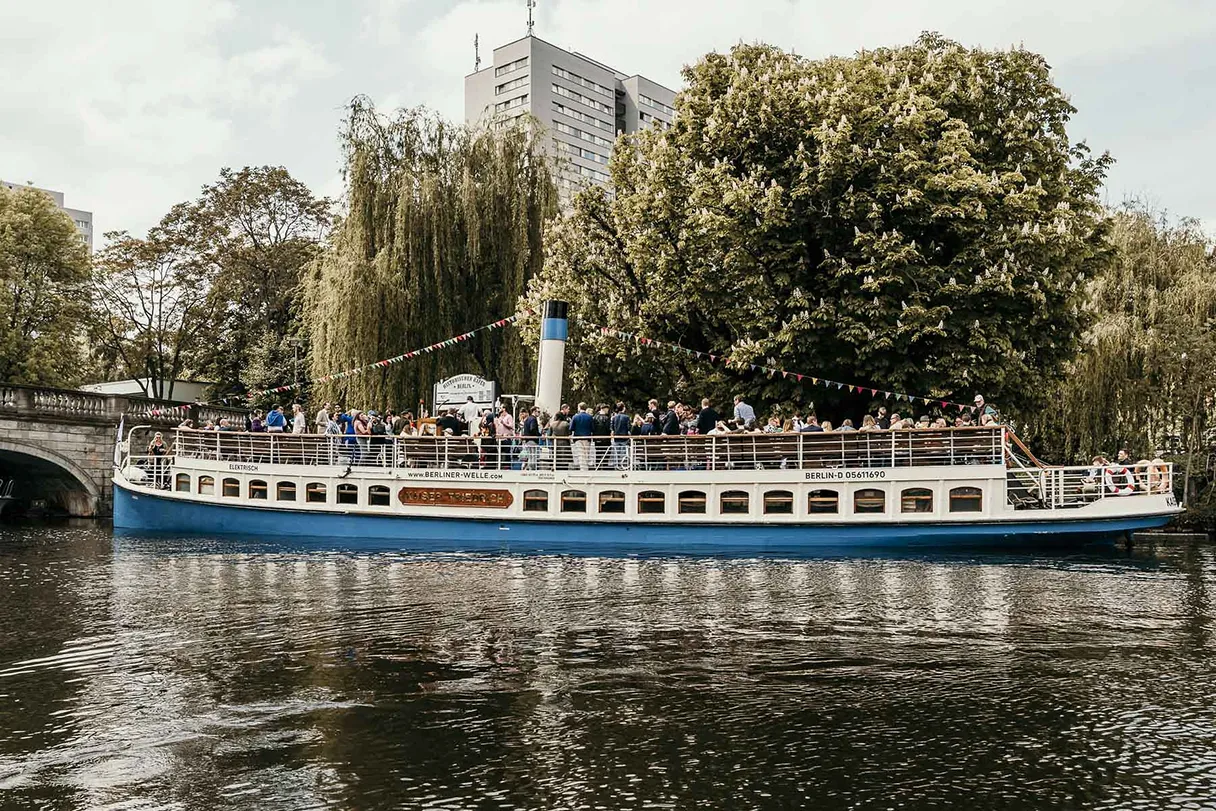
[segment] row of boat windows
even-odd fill
[[[900,494],[900,512],[905,513],[933,513],[934,492],[926,488],[906,488]],[[950,512],[982,512],[982,490],[974,487],[957,487],[950,490],[948,499]],[[839,514],[841,506],[840,494],[837,490],[821,489],[808,492],[807,512],[811,514]],[[867,488],[853,492],[853,513],[886,513],[886,491]],[[767,515],[794,514],[794,492],[787,490],[769,490],[762,495],[762,512]],[[708,513],[709,499],[704,491],[686,490],[678,493],[676,501],[677,514],[704,514]],[[751,498],[747,491],[724,491],[719,495],[718,514],[750,514]],[[640,491],[637,496],[637,513],[642,514],[666,514],[667,495],[661,491]],[[623,491],[609,490],[598,493],[597,511],[602,514],[622,514],[626,512],[626,495]],[[559,497],[558,506],[562,513],[588,513],[588,495],[582,490],[563,490]],[[522,509],[526,512],[549,512],[549,494],[547,490],[525,490]]]
[[[341,483],[336,486],[336,504],[359,504],[359,487],[352,483]],[[278,481],[274,490],[274,500],[293,502],[299,500],[299,490],[296,483],[291,481]],[[304,501],[310,503],[326,503],[328,489],[325,483],[314,482],[306,484],[303,489]],[[391,502],[389,486],[375,485],[367,489],[367,504],[373,506],[388,506]],[[270,500],[270,486],[265,480],[249,480],[245,494],[250,500]],[[220,484],[222,497],[240,498],[242,494],[240,480],[233,478],[224,478]],[[197,481],[197,493],[203,495],[215,495],[215,479],[210,476],[200,476]],[[179,492],[191,492],[191,486],[189,474],[176,474],[175,489]]]
[[[864,488],[853,492],[852,506],[854,514],[882,514],[886,512],[886,491],[874,488]],[[906,488],[900,492],[900,513],[931,513],[934,509],[934,493],[929,488]],[[979,488],[963,486],[949,489],[948,504],[950,512],[982,512],[982,492]],[[840,493],[832,489],[817,489],[807,494],[807,510],[809,514],[838,514],[840,510]],[[763,514],[777,515],[794,513],[794,494],[788,490],[769,490],[762,495]],[[678,493],[676,501],[677,514],[704,514],[708,512],[709,500],[705,491],[685,490]],[[719,495],[718,512],[726,515],[751,513],[750,494],[744,491],[724,491]],[[637,513],[642,514],[665,514],[667,498],[662,490],[639,491],[637,498]],[[588,513],[588,497],[586,491],[569,489],[561,492],[557,502],[561,513]],[[597,512],[601,514],[624,514],[626,510],[626,493],[616,490],[598,492]],[[546,490],[530,489],[523,493],[524,512],[549,512],[550,493]],[[335,486],[336,504],[359,504],[359,487],[352,483],[342,483]],[[325,483],[314,482],[303,485],[304,501],[310,503],[326,503],[328,489]],[[274,489],[274,500],[294,502],[299,500],[298,485],[291,481],[278,481]],[[389,486],[374,485],[367,488],[367,505],[388,506],[391,502]],[[269,500],[271,490],[267,481],[254,479],[247,483],[245,496],[252,500]],[[241,482],[235,478],[224,478],[220,484],[222,497],[241,498]],[[215,495],[215,478],[201,475],[197,481],[197,494]],[[189,474],[180,473],[176,475],[175,488],[178,492],[191,492],[191,483]]]

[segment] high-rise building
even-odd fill
[[[674,114],[674,91],[640,75],[627,75],[582,54],[563,49],[531,35],[494,49],[492,64],[465,77],[465,121],[504,121],[529,113],[545,125],[551,136],[550,144],[557,161],[556,183],[563,198],[589,183],[604,183],[608,181],[607,166],[616,136],[652,126],[668,127]]]
[[[69,208],[65,206],[65,197],[63,192],[56,191],[0,180],[0,184],[10,189],[33,188],[50,196],[56,205],[72,218],[82,238],[91,253],[93,245],[93,216],[92,212]]]

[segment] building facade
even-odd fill
[[[562,49],[532,35],[494,49],[492,64],[465,77],[465,118],[467,122],[507,121],[528,113],[535,117],[550,133],[547,143],[556,160],[555,180],[563,200],[587,184],[602,184],[608,182],[608,163],[616,136],[653,126],[668,127],[674,114],[675,91],[639,75],[627,75],[582,54]]]
[[[90,252],[93,248],[93,216],[92,212],[65,207],[65,197],[63,192],[56,191],[0,180],[0,184],[10,189],[33,188],[50,196],[57,206],[71,217]]]

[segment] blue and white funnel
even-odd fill
[[[548,300],[543,303],[542,310],[541,333],[537,367],[536,404],[545,412],[551,415],[556,414],[561,405],[564,370],[565,346],[568,334],[567,312],[568,306],[566,301]]]

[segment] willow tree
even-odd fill
[[[347,214],[332,232],[327,247],[305,280],[304,321],[311,333],[310,369],[314,377],[355,367],[439,341],[514,313],[527,284],[542,266],[545,222],[556,211],[556,192],[537,128],[529,122],[491,129],[452,125],[422,109],[402,110],[389,117],[379,114],[365,98],[352,102],[343,135]],[[513,328],[478,333],[477,338],[419,359],[318,387],[313,399],[340,400],[351,404],[405,406],[429,394],[431,383],[452,373],[476,372],[498,381],[505,391],[529,387],[534,361]]]
[[[1118,447],[1128,446],[1136,456],[1150,457],[1161,451],[1199,450],[1216,408],[1216,264],[1212,256],[1212,241],[1193,220],[1173,222],[1144,207],[1128,207],[1114,216],[1110,238],[1117,260],[1088,283],[1088,303],[1092,324],[1085,333],[1079,354],[1067,367],[1068,372],[1051,397],[1053,405],[1030,422],[1031,429],[1062,458],[1084,460],[1096,453],[1111,455]]]
[[[684,71],[687,88],[677,96],[673,125],[618,144],[611,163],[612,195],[591,189],[576,199],[573,214],[552,231],[549,261],[533,288],[534,299],[563,291],[574,297],[574,311],[588,320],[683,343],[691,348],[840,380],[967,401],[978,390],[1005,407],[1032,405],[1075,348],[1082,281],[1106,262],[1103,215],[1097,196],[1109,160],[1069,140],[1066,126],[1074,110],[1052,79],[1047,61],[1033,52],[972,50],[930,34],[911,45],[816,61],[759,44],[708,55]],[[630,393],[673,391],[725,395],[738,388],[767,403],[824,397],[823,390],[806,392],[793,379],[725,376],[678,355],[655,355],[592,333],[575,359],[575,384]]]

